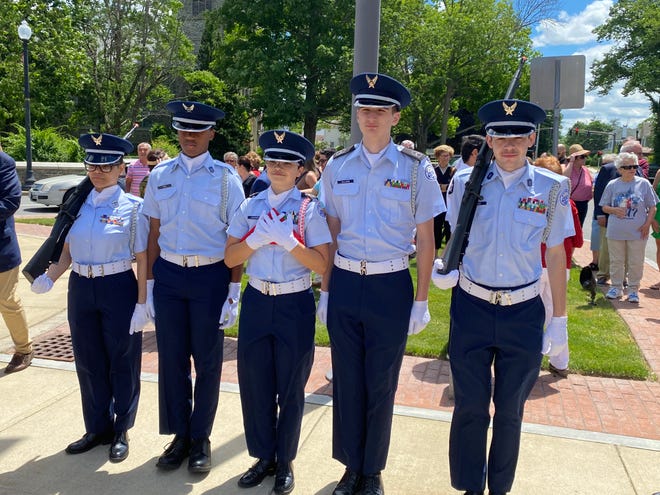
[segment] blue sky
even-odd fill
[[[533,29],[532,36],[535,48],[545,56],[557,56],[586,55],[586,87],[591,79],[590,70],[591,64],[609,50],[610,45],[603,43],[596,43],[596,38],[591,31],[597,26],[603,23],[607,17],[614,0],[564,0],[561,4],[560,11],[554,22],[542,22]],[[585,105],[583,109],[562,110],[564,132],[577,120],[586,121],[596,119],[607,122],[616,119],[622,127],[627,125],[633,134],[637,125],[651,115],[648,100],[640,94],[633,94],[625,98],[620,94],[622,85],[618,85],[606,96],[601,96],[594,92],[586,92],[585,97]]]

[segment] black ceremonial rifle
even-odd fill
[[[453,270],[457,270],[462,259],[468,244],[469,236],[477,205],[482,198],[480,194],[482,184],[492,158],[492,151],[485,141],[479,151],[474,167],[466,184],[459,211],[456,225],[452,232],[448,242],[441,258],[445,267],[437,272],[446,274]],[[517,70],[508,88],[504,100],[512,99],[518,86],[524,65],[527,59],[522,55]]]

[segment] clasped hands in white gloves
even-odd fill
[[[246,244],[253,250],[256,250],[263,246],[270,244],[271,240],[265,230],[265,227],[262,221],[262,219],[268,215],[268,212],[263,212],[260,216],[256,224],[254,229],[245,239]]]
[[[408,335],[418,334],[427,326],[431,319],[430,313],[428,307],[428,300],[422,301],[414,301],[411,311],[408,331]]]
[[[268,238],[288,251],[291,251],[299,244],[293,233],[293,220],[292,215],[284,213],[278,214],[272,209],[270,215],[262,215],[258,221],[257,228],[262,227]]]
[[[32,292],[38,294],[42,294],[47,292],[51,290],[54,284],[53,280],[45,273],[42,274],[33,281],[31,288]]]
[[[133,335],[135,333],[141,332],[142,330],[152,319],[149,313],[148,307],[147,303],[137,303],[134,310],[131,321],[129,331],[129,335]]]
[[[241,286],[240,282],[231,282],[229,285],[228,297],[223,305],[219,322],[219,328],[222,329],[228,328],[234,325],[238,317],[238,307],[239,303]]]
[[[567,326],[567,316],[562,317],[552,317],[543,335],[542,354],[552,357],[556,357],[566,348],[568,343]]]
[[[452,288],[457,285],[459,277],[459,270],[451,270],[448,274],[442,274],[438,272],[444,269],[444,263],[442,259],[435,259],[432,274],[432,281],[438,288],[443,289],[448,289]]]
[[[319,293],[319,299],[316,312],[316,316],[321,323],[327,326],[327,312],[328,300],[329,292],[321,290]]]

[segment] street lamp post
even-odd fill
[[[32,30],[24,19],[18,28],[18,35],[23,43],[24,84],[25,114],[26,150],[26,167],[25,180],[23,184],[23,189],[29,189],[35,181],[32,168],[32,154],[31,131],[30,99],[29,76],[28,42],[32,34]]]

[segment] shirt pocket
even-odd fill
[[[160,212],[160,218],[161,222],[165,222],[174,218],[178,211],[178,201],[177,188],[173,186],[154,190],[154,199],[158,205]]]
[[[545,214],[520,209],[516,209],[513,216],[514,220],[512,232],[514,242],[520,241],[524,249],[536,249],[540,244],[543,232],[547,224],[547,219]]]
[[[336,199],[336,206],[339,216],[351,216],[351,208],[360,208],[360,205],[356,202],[359,191],[359,184],[356,182],[338,182],[333,189],[333,194]]]
[[[208,225],[220,222],[221,191],[214,189],[206,189],[197,193],[191,198],[190,211],[193,219],[197,222]]]
[[[411,191],[408,189],[403,189],[388,187],[384,187],[381,192],[383,202],[381,214],[384,220],[391,224],[401,224],[412,221]]]

